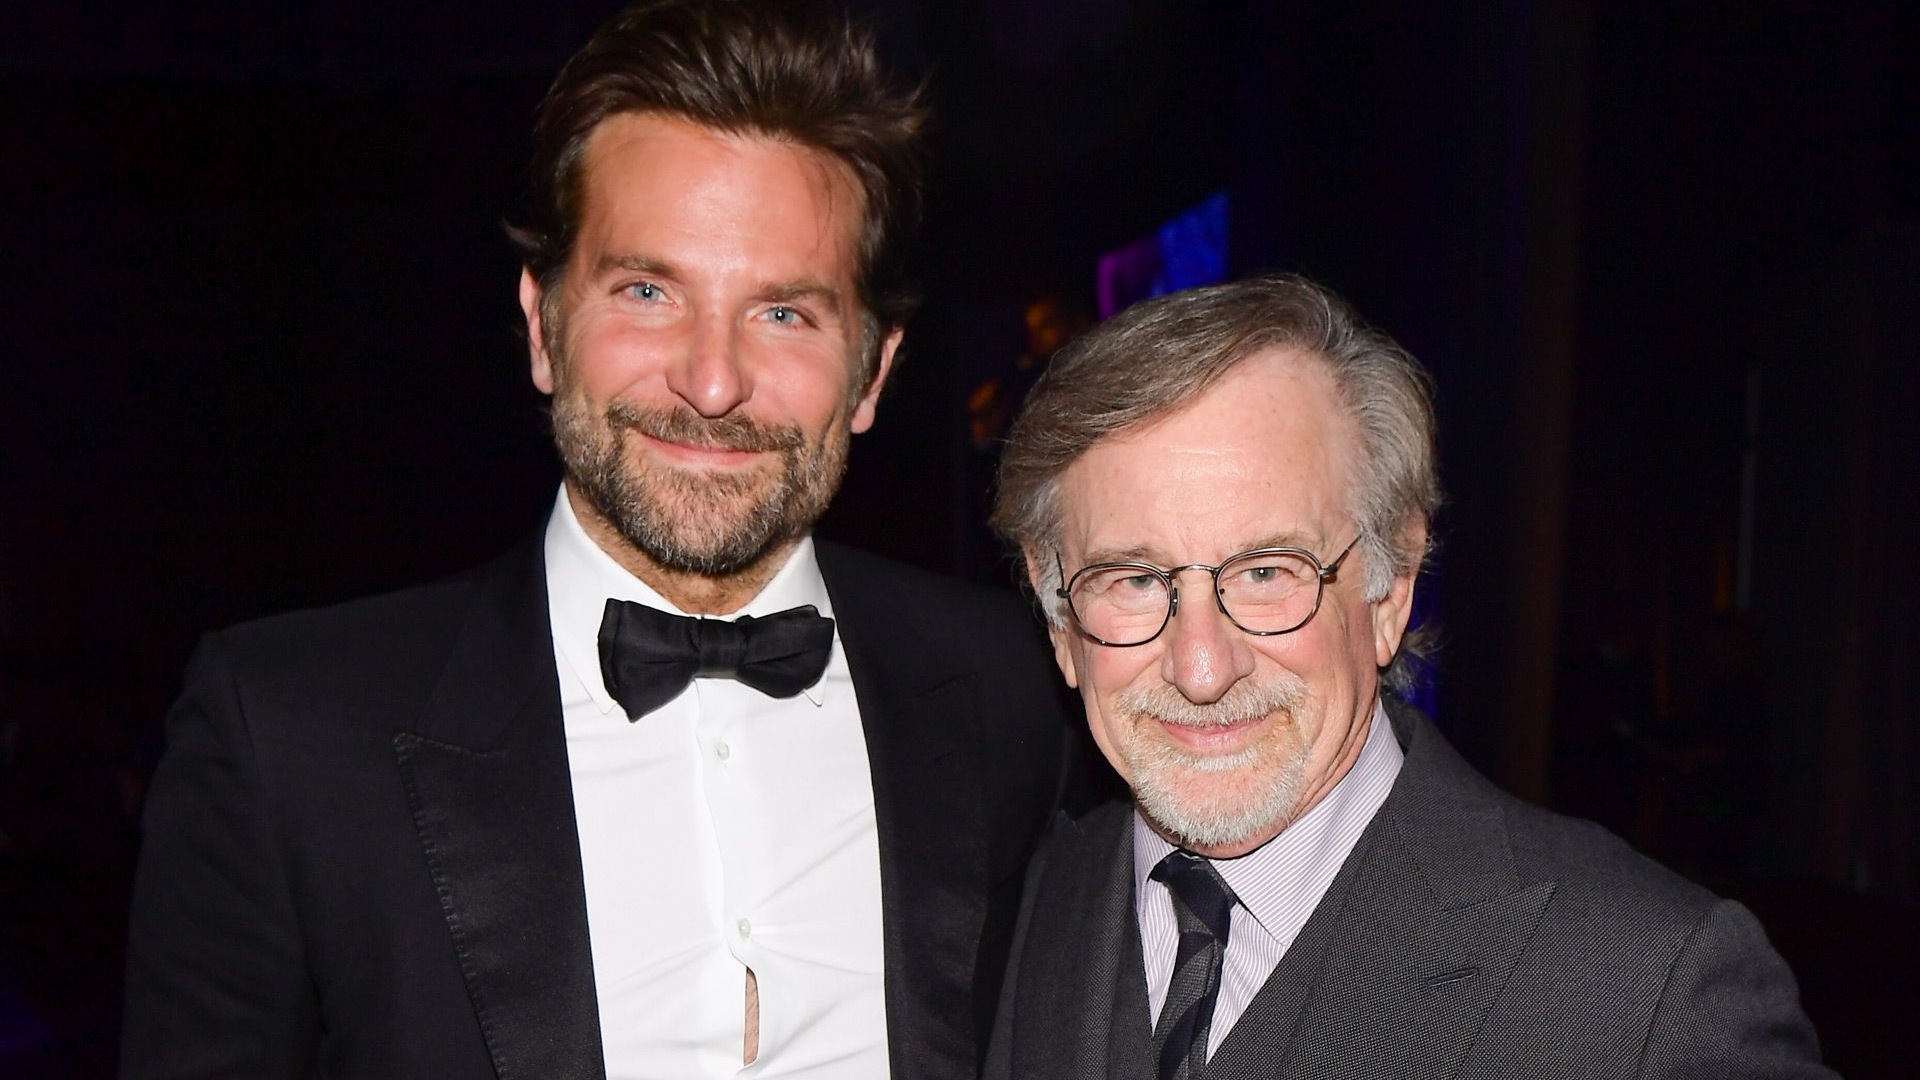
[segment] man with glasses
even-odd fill
[[[1412,596],[1439,501],[1429,378],[1412,358],[1313,282],[1277,275],[1144,302],[1063,350],[1034,389],[1005,446],[995,526],[1016,545],[1047,616],[1058,667],[1081,695],[1094,739],[1133,792],[1131,799],[1057,825],[1031,869],[986,1073],[993,1078],[1470,1077],[1825,1077],[1792,977],[1750,914],[1654,865],[1599,829],[1519,803],[1471,771],[1423,715],[1380,691],[1403,678]]]

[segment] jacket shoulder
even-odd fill
[[[432,692],[461,636],[478,617],[500,625],[518,625],[543,618],[544,572],[537,547],[522,546],[502,557],[447,579],[333,605],[284,613],[237,624],[203,637],[187,672],[187,694],[199,689],[235,694],[243,705],[296,715],[366,715],[419,707]],[[547,637],[543,622],[525,637]]]
[[[1014,666],[1012,671],[1001,670],[1002,677],[1043,677],[1049,686],[1057,677],[1047,656],[1042,623],[1033,606],[1009,589],[998,589],[939,574],[838,544],[820,542],[816,546],[822,573],[834,598],[835,612],[861,627],[885,630],[890,651],[922,650],[921,660],[937,664],[946,659],[959,659],[974,666],[989,662]]]
[[[906,608],[906,601],[951,613],[958,612],[983,618],[1005,620],[1025,626],[1038,626],[1038,614],[1011,589],[986,586],[829,541],[817,541],[816,552],[829,585],[902,601],[899,606]]]
[[[1641,925],[1664,924],[1677,928],[1690,927],[1721,899],[1715,894],[1636,850],[1628,842],[1594,821],[1569,817],[1508,796],[1509,838],[1517,864],[1531,877],[1558,882],[1562,902],[1585,901],[1627,923]]]
[[[1492,888],[1510,873],[1514,885],[1553,881],[1560,898],[1585,894],[1599,898],[1630,898],[1639,916],[1662,915],[1688,925],[1716,901],[1714,895],[1655,862],[1600,825],[1545,809],[1506,792],[1467,763],[1425,715],[1397,701],[1387,708],[1409,756],[1396,785],[1396,817],[1433,862],[1456,861],[1488,871],[1504,868],[1485,881]],[[1462,882],[1475,875],[1471,871],[1460,874]]]
[[[459,625],[473,599],[480,571],[471,571],[453,578],[317,608],[290,611],[239,623],[211,635],[236,665],[252,670],[293,669],[380,661],[428,642],[449,637]]]

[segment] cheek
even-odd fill
[[[1081,645],[1075,649],[1078,681],[1093,736],[1102,751],[1124,777],[1127,772],[1117,751],[1131,729],[1131,723],[1116,705],[1116,700],[1121,692],[1151,677],[1156,661],[1151,646],[1132,649],[1114,649],[1091,645]]]
[[[1097,747],[1113,769],[1122,779],[1131,782],[1132,777],[1124,756],[1118,751],[1126,739],[1126,725],[1111,708],[1112,695],[1101,695],[1088,684],[1082,684],[1082,699],[1088,715],[1090,732]]]
[[[595,311],[581,312],[569,329],[565,362],[565,379],[594,399],[605,400],[638,392],[651,379],[663,378],[674,347],[669,330],[651,328]]]
[[[1350,660],[1345,666],[1356,671],[1364,669],[1368,674],[1378,670],[1379,635],[1371,606],[1361,606],[1346,613],[1341,644],[1342,651],[1341,656]]]
[[[1121,691],[1139,682],[1155,664],[1154,645],[1120,649],[1096,645],[1083,641],[1076,641],[1074,647],[1076,668],[1083,693],[1109,702]]]
[[[844,364],[813,358],[804,362],[778,363],[763,367],[763,373],[755,379],[756,405],[768,415],[777,415],[785,422],[796,423],[812,432],[837,427],[852,430],[852,422],[859,409],[859,399],[850,387]]]
[[[1277,660],[1312,684],[1344,668],[1346,657],[1372,655],[1372,626],[1365,609],[1356,612],[1339,605],[1325,604],[1311,623],[1300,631],[1275,639],[1282,650]]]

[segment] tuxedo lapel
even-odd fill
[[[899,633],[893,609],[903,598],[878,596],[842,549],[822,543],[816,549],[855,688],[869,759],[879,843],[885,950],[885,994],[891,1066],[894,1076],[972,1078],[979,1063],[974,1024],[973,978],[986,915],[988,810],[981,780],[978,672],[957,670],[949,658],[932,655],[919,635]]]
[[[579,847],[546,601],[542,549],[537,537],[483,571],[472,606],[419,728],[395,735],[395,750],[426,862],[432,874],[479,1024],[500,1080],[604,1077]]]

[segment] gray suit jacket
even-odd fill
[[[1287,955],[1219,1047],[1206,1078],[1269,1077],[1607,1077],[1827,1077],[1791,975],[1750,913],[1658,867],[1594,824],[1559,817],[1510,797],[1476,774],[1417,710],[1389,702],[1395,733],[1408,757],[1393,789]],[[1031,868],[988,1061],[987,1080],[1150,1079],[1148,1010],[1132,891],[1130,804],[1121,800],[1074,821],[1061,816]]]

